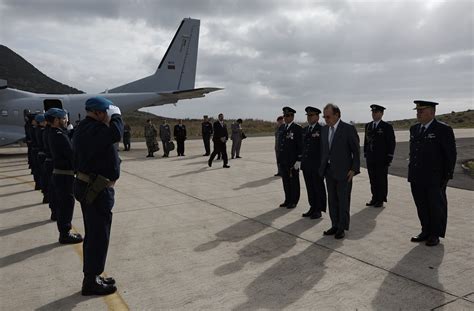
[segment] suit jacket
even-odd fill
[[[223,142],[221,140],[222,137],[225,137],[227,141],[228,139],[228,133],[227,128],[225,122],[222,126],[219,121],[215,121],[213,125],[213,133],[214,131],[213,137],[213,141]]]
[[[321,141],[321,125],[317,123],[313,127],[312,131],[309,131],[310,126],[305,127],[303,130],[303,145],[301,163],[301,170],[309,170],[313,169],[318,170],[320,166],[321,158],[321,147],[320,149]]]
[[[301,161],[302,149],[302,130],[301,126],[293,122],[290,127],[286,130],[286,124],[281,125],[281,135],[279,135],[278,154],[278,163],[291,167],[295,164],[296,161]]]
[[[355,128],[355,127],[347,123],[340,121],[332,141],[331,148],[329,148],[328,134],[329,132],[329,126],[324,126],[321,131],[322,140],[321,141],[321,164],[319,172],[321,176],[324,176],[329,161],[330,162],[332,175],[331,177],[337,180],[343,180],[347,178],[347,173],[351,170],[355,172],[355,175],[360,173],[360,156],[359,137]]]
[[[370,122],[365,125],[364,148],[364,155],[367,160],[367,162],[388,165],[392,162],[396,143],[395,138],[393,127],[388,123],[380,119],[378,126],[374,131],[373,127],[374,121]]]
[[[408,176],[408,181],[411,182],[440,185],[453,178],[453,173],[456,161],[457,154],[454,134],[452,128],[446,124],[438,121],[434,119],[430,126],[425,131],[421,136],[419,133],[422,124],[416,124],[410,128],[410,156]]]

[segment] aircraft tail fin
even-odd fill
[[[195,81],[200,23],[198,19],[185,18],[181,23],[176,33],[158,67],[155,74],[121,86],[108,90],[108,93],[130,93],[153,92],[163,92],[177,90],[187,90],[194,89]]]

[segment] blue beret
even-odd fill
[[[45,120],[45,118],[43,114],[37,114],[35,117],[35,121],[39,123],[44,122]]]
[[[109,106],[114,104],[109,100],[103,97],[99,96],[95,97],[93,97],[88,99],[85,104],[85,109],[89,111],[106,111],[109,107]]]
[[[45,117],[59,118],[63,118],[65,117],[67,113],[65,110],[58,108],[49,108],[45,114]]]

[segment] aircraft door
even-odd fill
[[[46,111],[51,108],[58,108],[63,109],[63,106],[61,100],[57,99],[46,99],[43,101],[44,107],[44,111]]]

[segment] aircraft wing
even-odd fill
[[[174,100],[190,99],[194,98],[205,97],[205,94],[207,94],[215,91],[222,90],[222,88],[218,88],[213,87],[209,88],[199,88],[187,90],[183,90],[170,92],[163,92],[157,93],[167,99]]]
[[[2,125],[1,129],[0,130],[0,146],[2,146],[10,144],[15,143],[24,139],[25,138],[24,129],[23,127],[6,125]]]

